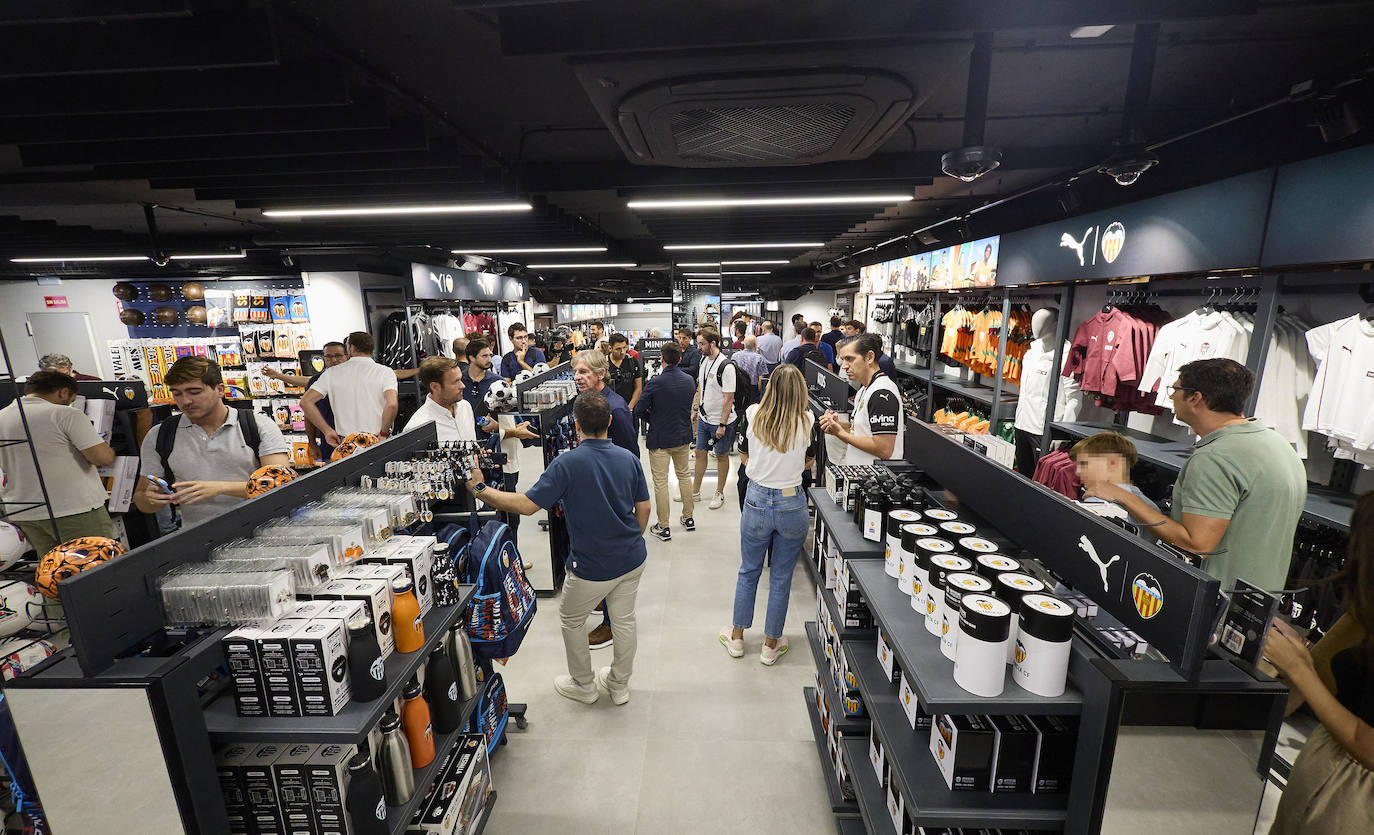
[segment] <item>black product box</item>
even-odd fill
[[[257,745],[250,753],[240,771],[246,796],[251,830],[260,835],[287,835],[277,796],[273,766],[285,747],[274,742]]]
[[[315,827],[318,835],[349,835],[349,825],[345,809],[348,760],[358,752],[354,745],[323,744],[319,748],[306,764],[306,773],[314,816]]]
[[[333,716],[349,703],[351,688],[347,673],[348,634],[344,623],[338,620],[322,618],[308,622],[292,636],[290,640],[302,715],[307,716]]]
[[[230,677],[237,715],[248,717],[260,717],[268,714],[264,682],[257,652],[257,640],[264,630],[250,627],[235,630],[224,637],[221,643]]]
[[[259,632],[256,640],[259,663],[263,678],[270,717],[293,717],[301,715],[300,694],[297,686],[290,637],[308,622],[289,618],[280,620],[272,626]]]
[[[1036,756],[1036,762],[1032,780],[1032,792],[1048,794],[1068,792],[1074,763],[1078,727],[1076,718],[1050,715],[1030,717],[1039,734]]]
[[[281,815],[288,835],[319,835],[314,823],[314,817],[307,774],[307,762],[316,753],[318,746],[313,744],[297,743],[285,747],[272,766]]]
[[[409,828],[418,829],[422,832],[428,832],[423,826],[425,814],[436,795],[442,782],[442,778],[458,757],[459,746],[455,745],[449,748],[441,757],[436,753],[439,764],[432,773],[435,777],[428,786],[423,787],[425,794],[424,798],[418,803],[409,823]],[[415,791],[421,791],[422,787],[417,785]]]
[[[256,830],[250,827],[247,797],[243,780],[243,770],[254,747],[252,744],[232,744],[216,750],[216,765],[218,777],[229,823],[229,831],[235,835],[248,835]]]
[[[975,715],[940,715],[935,718],[932,726],[930,748],[948,788],[954,791],[984,791],[988,789],[994,738],[993,726],[983,717]]]
[[[1026,717],[1010,715],[988,717],[996,731],[991,778],[991,792],[1029,792],[1034,771],[1039,734],[1036,729]]]
[[[420,828],[434,835],[474,835],[491,790],[491,779],[485,737],[479,733],[461,736],[455,749],[457,756],[438,781],[434,795],[430,800]]]

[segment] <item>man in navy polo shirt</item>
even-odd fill
[[[635,600],[648,553],[643,535],[650,515],[649,490],[638,458],[612,443],[607,434],[612,421],[609,403],[603,393],[587,389],[574,401],[573,414],[580,445],[553,459],[537,483],[524,494],[485,488],[479,474],[468,484],[474,495],[497,510],[529,515],[562,501],[567,522],[570,546],[560,612],[569,674],[555,677],[555,690],[564,697],[588,704],[596,703],[603,688],[617,705],[627,704],[636,646]],[[598,601],[607,600],[614,640],[613,663],[593,673],[590,650],[582,629]]]
[[[646,439],[654,485],[657,520],[650,533],[662,541],[671,541],[668,472],[670,461],[676,472],[684,504],[681,522],[687,532],[695,531],[689,452],[694,436],[692,405],[696,389],[695,382],[680,368],[681,351],[676,343],[670,342],[661,346],[663,371],[644,384],[642,395],[633,410],[635,420],[648,420],[648,430]]]

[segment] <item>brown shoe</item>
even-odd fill
[[[613,637],[611,627],[605,623],[599,625],[589,633],[588,638],[590,649],[601,649],[612,645],[613,641]]]
[[[593,611],[593,612],[598,613],[604,613],[604,601],[597,604]]]

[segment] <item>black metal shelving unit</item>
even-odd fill
[[[830,764],[827,737],[814,702],[816,691],[811,687],[803,687],[803,693],[807,703],[807,710],[811,723],[815,742],[817,746],[830,805],[833,812],[854,812],[855,803],[844,798],[842,794],[833,768]]]
[[[828,664],[818,631],[818,625],[814,622],[808,621],[804,625],[811,651],[823,684],[821,695],[829,709],[831,720],[839,730],[845,733],[861,733],[866,731],[869,721],[866,716],[852,717],[845,716],[841,698],[833,683],[832,677],[828,673]]]
[[[867,752],[867,741],[863,738],[848,738],[842,741],[842,754],[846,760],[865,829],[869,835],[898,835],[887,808],[884,788],[879,782],[869,763]]]

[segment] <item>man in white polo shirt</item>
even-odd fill
[[[336,447],[348,435],[359,432],[374,433],[381,437],[388,436],[398,410],[396,371],[374,361],[372,355],[374,344],[372,337],[364,332],[353,332],[347,338],[348,360],[324,371],[315,383],[301,398],[300,404],[308,419],[324,433],[326,443]],[[333,413],[333,424],[324,418],[317,405],[325,396],[329,398]]]
[[[845,463],[853,465],[871,465],[875,460],[902,459],[904,450],[904,416],[900,392],[896,385],[880,367],[878,360],[882,352],[882,339],[875,334],[860,334],[840,341],[838,358],[848,377],[862,386],[856,394],[851,424],[842,423],[834,411],[828,410],[818,419],[821,430],[847,444]]]
[[[436,427],[437,440],[441,442],[476,441],[474,417],[471,406],[464,398],[463,370],[455,360],[447,357],[429,357],[421,363],[418,377],[421,385],[429,393],[424,402],[406,424],[405,431],[433,422]]]

